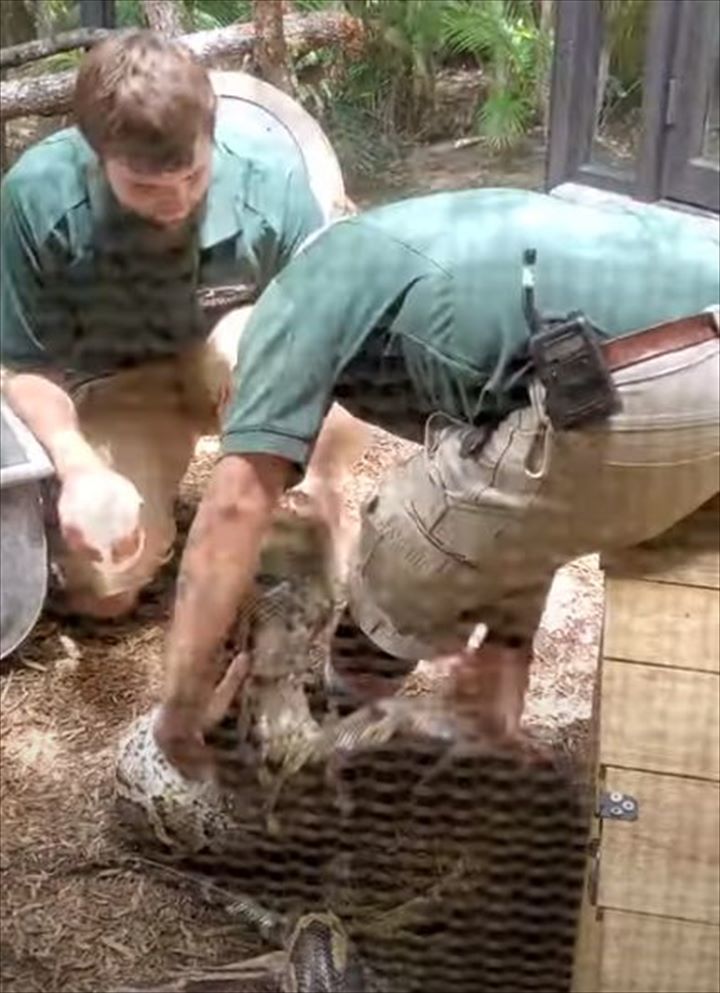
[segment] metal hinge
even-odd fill
[[[600,853],[599,839],[594,839],[589,843],[588,850],[588,856],[590,863],[587,881],[589,902],[593,906],[597,906],[599,885]]]
[[[600,820],[613,820],[636,821],[639,816],[639,804],[634,796],[617,791],[599,793],[596,815]],[[589,900],[592,906],[597,906],[599,884],[601,841],[598,836],[589,841],[587,850],[590,863],[587,880]]]
[[[675,125],[677,121],[677,103],[678,81],[677,77],[672,77],[668,80],[667,93],[666,113],[665,120],[665,126],[670,127]]]
[[[616,791],[600,792],[597,815],[600,819],[634,821],[638,819],[639,813],[639,806],[636,797]]]

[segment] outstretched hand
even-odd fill
[[[187,778],[193,780],[206,780],[214,777],[215,763],[212,750],[205,742],[205,734],[222,720],[246,678],[250,668],[248,656],[241,652],[233,659],[222,680],[215,689],[209,704],[204,708],[197,708],[194,704],[165,702],[159,710],[154,729],[156,742],[170,763]]]

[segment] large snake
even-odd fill
[[[249,768],[262,788],[264,828],[274,834],[280,830],[273,811],[282,788],[307,764],[331,763],[336,756],[386,742],[399,733],[420,734],[451,740],[455,732],[435,708],[400,699],[390,700],[342,718],[318,720],[313,714],[305,691],[310,673],[319,667],[318,642],[326,653],[338,603],[337,589],[328,562],[328,544],[318,523],[293,514],[281,513],[263,553],[258,594],[238,622],[234,649],[250,649],[252,665],[232,721],[234,747],[228,757],[238,768]],[[247,829],[245,793],[210,782],[189,782],[166,760],[154,741],[154,711],[139,717],[121,742],[115,777],[117,804],[121,819],[181,858],[202,851],[222,857]],[[287,954],[282,988],[289,993],[330,990],[350,993],[367,989],[368,979],[337,916],[325,911],[302,914],[289,929],[287,922],[259,907],[252,899],[239,897],[234,908],[265,937],[282,944]]]

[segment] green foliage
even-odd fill
[[[251,20],[252,16],[252,8],[249,0],[203,0],[182,0],[186,13],[186,22],[190,31],[216,29],[226,27],[234,23]]]
[[[190,31],[218,29],[237,23],[252,21],[252,5],[251,0],[179,0],[186,9],[186,22]],[[331,0],[296,0],[294,5],[296,12],[301,13],[319,10],[332,5]]]
[[[603,0],[604,36],[606,49],[609,56],[608,73],[597,125],[601,130],[610,120],[617,121],[638,108],[642,98],[642,81],[644,62],[644,46],[647,30],[650,4],[645,0]]]
[[[220,29],[235,23],[252,21],[252,0],[177,0],[185,9],[185,21],[189,31]],[[119,27],[143,26],[145,23],[140,0],[116,0],[116,18]],[[295,9],[300,13],[318,10],[333,4],[331,0],[296,0]]]
[[[613,73],[625,88],[632,86],[640,81],[643,72],[644,46],[651,4],[646,0],[602,0],[605,32],[612,55],[612,65]]]
[[[444,5],[443,38],[446,49],[450,54],[470,56],[482,67],[487,77],[487,89],[484,101],[479,106],[476,116],[479,131],[491,146],[499,149],[511,147],[524,135],[536,116],[537,106],[536,95],[539,83],[546,77],[549,68],[552,41],[535,20],[534,6],[528,3],[510,3],[505,0],[487,0],[480,4],[459,0],[452,0]]]
[[[478,108],[476,119],[479,131],[494,148],[512,145],[524,134],[536,115],[538,85],[546,77],[550,63],[551,37],[539,27],[537,5],[530,0],[345,0],[345,8],[364,23],[369,41],[361,67],[352,67],[344,79],[343,97],[382,120],[384,132],[417,133],[434,104],[436,71],[444,64],[460,59],[470,59],[483,69],[486,80],[485,100]]]
[[[490,91],[487,97],[479,106],[476,117],[480,132],[486,139],[489,146],[500,150],[512,147],[526,134],[529,122],[533,118],[534,109],[531,103],[515,92],[506,88],[498,88]]]
[[[420,136],[434,106],[437,71],[458,61],[477,65],[483,77],[482,94],[475,112],[476,129],[493,149],[511,148],[535,122],[541,105],[541,95],[548,78],[552,47],[551,33],[540,26],[538,0],[294,0],[297,13],[343,8],[363,23],[366,41],[362,52],[346,53],[340,45],[309,53],[295,64],[301,100],[325,125],[345,158],[355,155],[357,171],[363,175],[384,167],[404,136]],[[606,35],[611,56],[602,119],[620,116],[639,103],[649,0],[603,0]],[[188,31],[222,28],[252,18],[252,0],[177,0],[183,7]],[[77,0],[42,0],[44,29],[56,34],[79,25]],[[145,23],[141,0],[115,0],[118,27],[140,26]],[[78,65],[80,52],[61,53],[28,68],[30,72],[64,70]]]
[[[41,11],[43,19],[50,29],[50,33],[54,34],[75,29],[80,26],[79,5],[73,0],[43,0]]]
[[[124,28],[137,27],[145,25],[140,0],[116,0],[115,7],[115,19],[117,27]]]
[[[441,29],[446,0],[345,0],[345,8],[365,25],[368,43],[362,68],[355,67],[346,80],[346,96],[355,95],[361,107],[380,114],[387,128],[402,132],[416,130],[428,108],[433,106],[435,77],[442,48]]]

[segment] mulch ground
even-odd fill
[[[131,721],[155,701],[159,685],[163,645],[176,565],[173,561],[146,594],[135,617],[115,624],[63,625],[45,616],[17,655],[4,664],[0,682],[1,832],[0,836],[1,906],[0,987],[7,993],[79,993],[147,983],[187,967],[207,968],[262,952],[256,935],[230,922],[222,909],[204,904],[192,892],[132,862],[114,832],[111,818],[112,770],[118,739]],[[602,605],[601,577],[593,558],[570,564],[558,574],[539,638],[526,722],[561,733],[576,753],[586,745]],[[352,508],[370,492],[379,473],[405,450],[402,444],[381,433],[357,467],[347,497]],[[181,543],[213,461],[215,441],[203,439],[185,480],[178,503]],[[421,692],[441,676],[422,664],[409,691]]]

